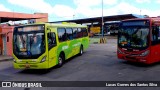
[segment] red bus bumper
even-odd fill
[[[119,59],[120,59],[133,62],[137,62],[146,64],[150,64],[154,62],[150,62],[149,57],[145,57],[135,56],[128,56],[124,54],[117,54],[118,58]]]

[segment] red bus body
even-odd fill
[[[151,64],[160,61],[160,18],[146,18],[142,19],[133,19],[122,21],[122,24],[124,25],[120,26],[124,28],[118,34],[117,56],[120,60],[121,59],[134,62],[139,62],[147,64]],[[146,38],[144,40],[149,40],[143,46],[142,44],[140,45],[135,45],[136,44],[134,43],[138,41],[133,41],[135,40],[139,40],[137,38],[142,37],[146,35]],[[131,27],[133,31],[133,34],[129,34],[132,32],[127,31],[128,30],[130,30]],[[148,26],[147,25],[145,26],[145,23],[148,22]],[[144,29],[144,27],[147,27],[149,28],[148,29]],[[130,38],[126,40],[126,37],[128,37]],[[141,32],[140,32],[137,29],[141,30]],[[144,48],[143,50],[141,47],[141,46]],[[142,21],[143,23],[144,21],[144,26],[143,25]],[[145,30],[149,30],[150,31],[145,31]],[[140,25],[138,24],[142,24],[142,27],[141,25]],[[125,32],[124,29],[126,29],[126,30]],[[133,35],[136,34],[137,36]],[[134,27],[136,27],[136,28],[132,28]],[[146,34],[147,32],[149,34]],[[143,40],[141,41],[145,42]],[[134,30],[136,31],[135,33]],[[127,34],[125,33],[127,32]],[[138,32],[140,33],[136,33]],[[140,35],[141,33],[142,35]],[[136,37],[136,39],[134,38]],[[135,44],[133,45],[131,44]],[[142,29],[139,29],[140,28]],[[139,34],[139,37],[138,36]],[[156,36],[153,36],[154,35]]]

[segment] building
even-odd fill
[[[0,54],[3,55],[12,55],[12,38],[13,34],[12,36],[13,32],[14,26],[9,26],[6,24],[2,25],[1,24],[1,28],[2,32],[1,30],[0,44]]]
[[[13,30],[16,25],[14,24],[15,21],[26,20],[28,20],[28,23],[45,22],[48,22],[48,14],[46,13],[40,13],[28,14],[24,13],[8,12],[1,12],[0,10],[0,55],[12,55],[12,44]],[[22,24],[20,23],[18,24],[17,25]]]
[[[0,35],[0,56],[2,53],[3,48],[2,37],[2,33]],[[2,29],[0,26],[0,32],[2,32]]]

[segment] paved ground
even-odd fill
[[[13,57],[12,56],[0,55],[0,62],[11,60],[13,60]]]
[[[53,68],[49,71],[47,72],[43,72],[39,70],[15,70],[12,65],[12,61],[0,62],[0,80],[12,80],[21,81],[25,80],[30,81],[160,81],[160,63],[159,63],[152,65],[148,65],[148,66],[140,64],[135,64],[131,63],[121,60],[117,59],[116,52],[117,46],[116,42],[118,41],[115,39],[109,39],[107,44],[91,44],[89,49],[81,56],[78,56],[71,59],[71,60],[64,64],[64,66],[60,68]],[[117,90],[121,89],[126,90],[130,89],[133,90],[144,90],[148,89],[159,90],[159,88],[155,88],[151,87],[147,88],[146,87],[138,88],[137,87],[133,88],[127,87],[129,88],[112,87],[114,88],[100,87],[102,88],[94,87],[90,87],[82,88],[74,87],[60,88],[56,87],[54,88],[37,88],[25,89],[28,90],[42,90],[46,89],[49,90],[78,90],[101,90],[112,89]],[[19,90],[24,90],[24,88],[6,88],[8,89],[1,88],[0,90],[2,89],[7,90],[14,90],[12,89]]]

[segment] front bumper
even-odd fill
[[[147,57],[135,56],[129,56],[122,54],[118,54],[118,58],[121,59],[133,62],[138,62],[146,64],[150,64],[150,63]]]
[[[13,62],[13,65],[15,69],[48,69],[48,64],[46,60],[45,62],[41,63],[33,63],[35,64],[31,63],[26,63],[20,64],[22,63],[17,63]]]

